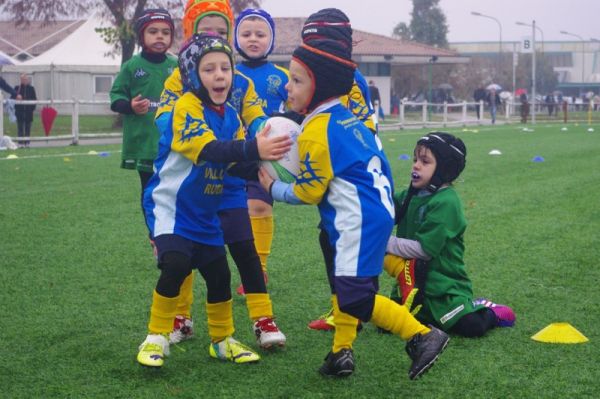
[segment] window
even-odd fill
[[[358,66],[361,73],[365,76],[390,76],[391,68],[389,63],[359,63]]]
[[[113,76],[109,75],[98,75],[94,77],[94,94],[108,94],[111,89],[113,81]]]
[[[573,67],[572,52],[566,53],[547,53],[544,55],[547,59],[552,67]]]

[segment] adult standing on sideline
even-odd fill
[[[373,80],[370,80],[368,84],[369,92],[373,106],[377,108],[377,113],[378,117],[382,120],[384,120],[384,113],[381,104],[381,99],[379,91],[375,84]]]
[[[496,118],[497,108],[501,101],[499,96],[495,89],[491,89],[487,95],[486,97],[486,101],[488,104],[490,112],[492,123],[493,124],[495,124]]]
[[[30,137],[31,131],[31,125],[33,121],[33,113],[36,107],[36,104],[15,104],[15,112],[17,120],[18,137]],[[14,98],[28,101],[37,100],[35,89],[31,84],[30,76],[24,73],[20,75],[20,85],[14,88],[15,93]],[[20,141],[18,146],[25,147],[29,147],[30,141]]]
[[[475,109],[476,107],[477,120],[481,119],[480,110],[480,101],[485,100],[486,96],[486,92],[484,88],[480,87],[479,87],[474,91],[473,95],[474,101],[477,103]]]

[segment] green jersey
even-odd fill
[[[419,241],[423,250],[432,258],[429,262],[427,278],[425,284],[425,291],[423,307],[416,317],[424,323],[431,323],[447,331],[463,316],[479,309],[483,306],[474,307],[472,303],[472,284],[467,275],[463,259],[464,251],[464,245],[463,236],[467,225],[461,201],[453,187],[446,187],[433,194],[423,191],[412,198],[405,216],[398,225],[396,233],[398,237]],[[396,194],[394,200],[399,206],[408,192]]]
[[[136,169],[152,173],[152,162],[156,157],[158,149],[159,132],[154,123],[154,119],[164,82],[177,65],[177,58],[168,55],[162,63],[152,63],[138,54],[123,64],[113,84],[110,94],[111,104],[117,100],[125,100],[129,102],[139,94],[150,101],[149,111],[145,115],[129,114],[124,114],[123,121],[122,167],[129,169]]]

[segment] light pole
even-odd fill
[[[570,36],[575,37],[581,40],[582,46],[582,86],[585,82],[585,40],[580,36],[576,34],[565,31],[560,31],[560,33],[566,35]]]
[[[542,42],[541,47],[541,51],[543,55],[544,51],[544,35],[543,31],[537,24],[535,28],[539,31],[541,35],[541,40]],[[516,25],[530,27],[533,27],[531,26],[533,25],[522,22],[518,22],[517,20]]]
[[[499,29],[499,44],[498,65],[498,73],[500,72],[500,68],[502,55],[502,27],[500,21],[496,18],[492,16],[484,14],[474,11],[471,12],[472,15],[491,19],[495,21],[498,25]]]

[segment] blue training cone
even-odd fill
[[[531,160],[534,162],[543,162],[546,160],[541,156],[536,156]]]
[[[409,160],[410,158],[410,156],[406,154],[402,154],[397,158],[400,160]]]

